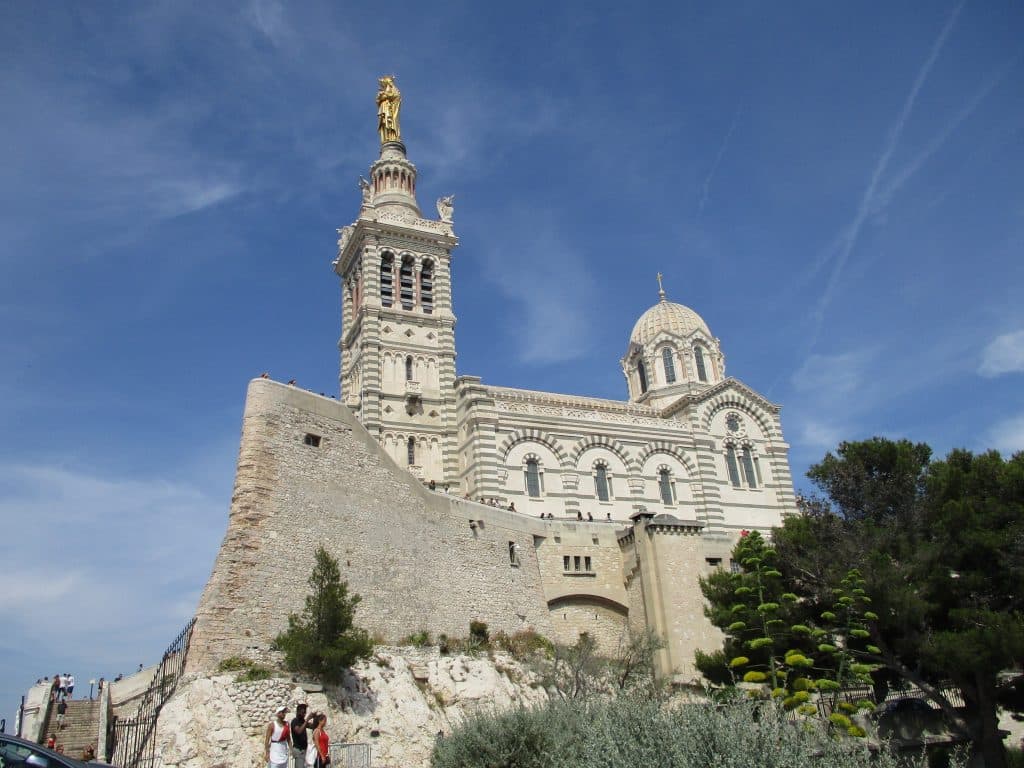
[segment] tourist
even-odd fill
[[[327,722],[327,716],[321,713],[318,718],[316,728],[313,734],[316,751],[315,760],[313,764],[313,768],[325,768],[330,764],[329,745],[329,737],[325,729]]]
[[[67,677],[67,698],[73,698],[73,691],[75,684],[75,680],[74,676],[69,674]]]
[[[287,768],[287,765],[291,743],[291,738],[289,726],[285,719],[287,707],[283,705],[277,709],[274,720],[268,723],[265,733],[265,742],[264,759],[267,764],[268,768]]]
[[[290,379],[287,383],[287,385],[291,386],[295,386],[296,385],[296,381],[293,377],[293,379]]]
[[[50,733],[45,743],[45,746],[50,749],[55,749],[56,745],[56,736],[54,733]]]
[[[609,522],[613,521],[612,520],[610,512],[607,512],[606,515],[606,520]]]
[[[431,479],[428,484],[429,490],[434,491],[436,490],[436,482],[432,479]]]
[[[56,678],[59,682],[58,689],[58,694],[59,698],[64,698],[66,694],[66,674],[61,674]]]
[[[51,684],[50,699],[51,703],[56,701],[59,695],[59,675],[55,675]]]
[[[96,759],[96,753],[94,745],[90,744],[83,751],[81,759],[84,762],[88,762]]]
[[[137,671],[137,673],[143,671],[144,667],[143,663],[139,663]]]
[[[514,501],[510,502],[508,507],[508,511],[515,512],[517,511],[515,507]]]
[[[444,486],[443,491],[446,495],[449,494],[450,490],[450,486],[446,483]]]
[[[62,697],[57,706],[57,715],[58,731],[64,727],[64,721],[67,709],[67,699]]]
[[[270,377],[269,373],[267,372],[263,372],[260,376],[260,378],[265,379],[269,379]]]
[[[588,511],[587,516],[588,523],[589,522],[593,522],[594,519],[592,514]]]
[[[583,520],[582,513],[580,510],[577,510],[577,519],[578,521],[582,521]]]
[[[306,718],[307,706],[305,703],[299,703],[296,708],[296,715],[291,721],[293,768],[304,768],[306,757],[306,753],[308,746],[307,721]]]
[[[119,674],[115,677],[113,682],[118,682],[122,680],[124,676],[123,673],[117,673]]]
[[[98,681],[97,694],[98,699],[102,693],[103,689],[105,685],[105,678],[101,676]]]

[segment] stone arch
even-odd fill
[[[654,441],[646,445],[641,452],[638,461],[638,466],[641,470],[651,456],[660,453],[670,455],[681,463],[686,470],[690,478],[698,478],[698,471],[696,466],[692,460],[681,450],[676,446],[666,441]]]
[[[507,435],[500,446],[499,451],[503,461],[507,463],[509,452],[519,443],[529,441],[536,442],[548,448],[556,457],[561,469],[571,469],[575,462],[571,462],[567,453],[560,443],[539,430],[532,428],[525,428],[520,430],[514,431]]]
[[[628,606],[621,602],[603,595],[589,592],[568,592],[548,600],[548,606],[550,610],[557,610],[560,604],[575,603],[583,602],[597,604],[617,612],[624,617],[628,614],[629,610]]]
[[[595,447],[603,447],[617,456],[630,474],[635,474],[639,472],[640,468],[624,447],[618,440],[602,435],[591,435],[580,440],[574,447],[571,456],[572,466],[577,466],[580,458],[585,451]]]
[[[747,398],[734,392],[724,392],[709,400],[701,419],[703,430],[710,430],[711,421],[722,410],[730,407],[739,410],[752,419],[758,426],[766,439],[781,438],[772,420],[766,418],[762,409],[758,407]]]

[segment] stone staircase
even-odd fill
[[[99,701],[81,700],[68,700],[63,726],[58,731],[57,722],[57,705],[53,704],[43,734],[43,742],[47,739],[50,733],[55,733],[57,745],[63,745],[63,754],[76,759],[80,758],[86,746],[96,745],[100,711]]]

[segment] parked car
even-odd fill
[[[0,733],[0,767],[5,768],[20,768],[24,767],[41,768],[87,768],[97,763],[85,763],[81,761],[56,752],[31,741],[7,734]]]

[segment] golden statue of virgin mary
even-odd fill
[[[401,105],[401,96],[400,92],[395,84],[393,75],[379,77],[379,89],[376,99],[378,110],[378,130],[381,143],[401,141],[399,121],[399,113]]]

